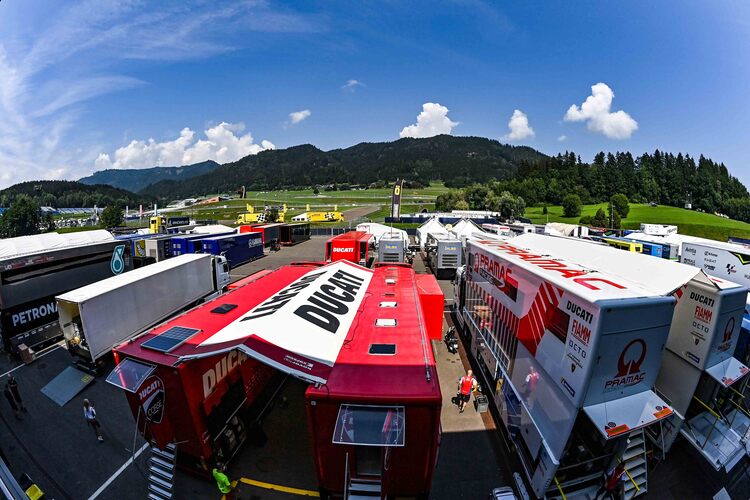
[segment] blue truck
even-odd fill
[[[192,253],[202,253],[202,248],[201,241],[208,238],[213,238],[221,236],[236,234],[233,230],[228,232],[218,233],[190,234],[182,236],[177,236],[172,238],[172,252],[174,256]]]
[[[250,261],[260,258],[264,256],[264,250],[262,238],[260,233],[241,233],[209,238],[201,240],[202,248],[203,253],[226,256],[231,269]]]

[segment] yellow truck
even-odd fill
[[[287,205],[284,203],[282,210],[279,211],[276,220],[274,221],[267,220],[267,216],[266,212],[256,212],[253,206],[249,204],[246,205],[247,212],[239,214],[235,224],[243,224],[279,222],[285,222],[285,215],[287,211]]]
[[[337,205],[335,205],[333,211],[310,211],[310,205],[308,204],[305,212],[292,218],[292,222],[340,222],[344,221],[343,213],[337,210]]]

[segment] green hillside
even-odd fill
[[[680,233],[722,241],[727,241],[728,236],[733,236],[750,238],[750,224],[713,215],[674,207],[664,206],[653,207],[646,204],[631,204],[628,218],[621,221],[624,229],[638,229],[641,223],[668,224],[677,225]],[[528,207],[524,216],[536,223],[555,222],[578,223],[580,217],[567,218],[562,215],[563,211],[561,206],[549,206],[547,215],[542,214],[543,207]],[[607,212],[607,204],[598,204],[596,205],[585,205],[582,210],[582,216],[587,215],[593,216],[600,207]]]

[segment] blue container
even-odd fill
[[[227,258],[230,268],[234,268],[250,261],[260,258],[264,256],[263,243],[260,233],[242,233],[209,238],[201,240],[202,248],[203,253],[208,253],[216,255],[222,255]]]
[[[212,238],[220,236],[235,234],[232,230],[229,232],[210,234],[194,234],[172,237],[172,251],[174,256],[190,253],[200,253],[202,249],[200,241],[207,238]]]

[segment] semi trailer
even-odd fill
[[[201,240],[202,252],[215,255],[222,255],[226,257],[228,261],[230,269],[264,256],[264,250],[260,233],[243,233],[209,238]]]
[[[202,249],[200,241],[204,239],[234,234],[236,232],[227,228],[227,231],[223,231],[214,233],[203,233],[197,234],[193,233],[184,235],[174,236],[172,239],[172,252],[173,256],[196,253],[200,252]]]
[[[112,348],[173,315],[202,301],[209,300],[225,291],[230,281],[229,267],[225,257],[202,254],[190,254],[180,256],[123,274],[105,279],[57,296],[57,308],[59,312],[59,323],[69,351],[86,369],[96,370],[102,358],[111,352]]]
[[[526,234],[507,241],[471,240],[467,243],[467,264],[456,276],[454,311],[468,346],[468,353],[477,363],[485,392],[518,454],[523,469],[536,496],[562,498],[583,491],[595,492],[603,475],[622,460],[629,474],[625,486],[627,499],[647,489],[645,470],[646,453],[643,429],[672,415],[672,408],[653,391],[672,319],[675,299],[671,294],[693,275],[688,268],[657,270],[650,264],[666,262],[637,255],[638,266],[617,266],[618,256],[627,253],[578,240]]]
[[[116,240],[107,230],[97,230],[88,232],[60,235],[56,233],[0,240],[0,327],[4,349],[15,352],[20,344],[32,348],[60,337],[56,295],[105,278],[125,272],[133,268],[128,243]]]
[[[310,224],[306,222],[300,223],[291,223],[283,224],[280,230],[280,236],[279,241],[281,245],[290,246],[306,241],[310,239]]]
[[[239,227],[239,234],[248,233],[259,233],[261,237],[264,246],[271,246],[274,242],[278,242],[280,239],[280,229],[285,224],[277,223],[269,223],[265,224],[245,225]]]

